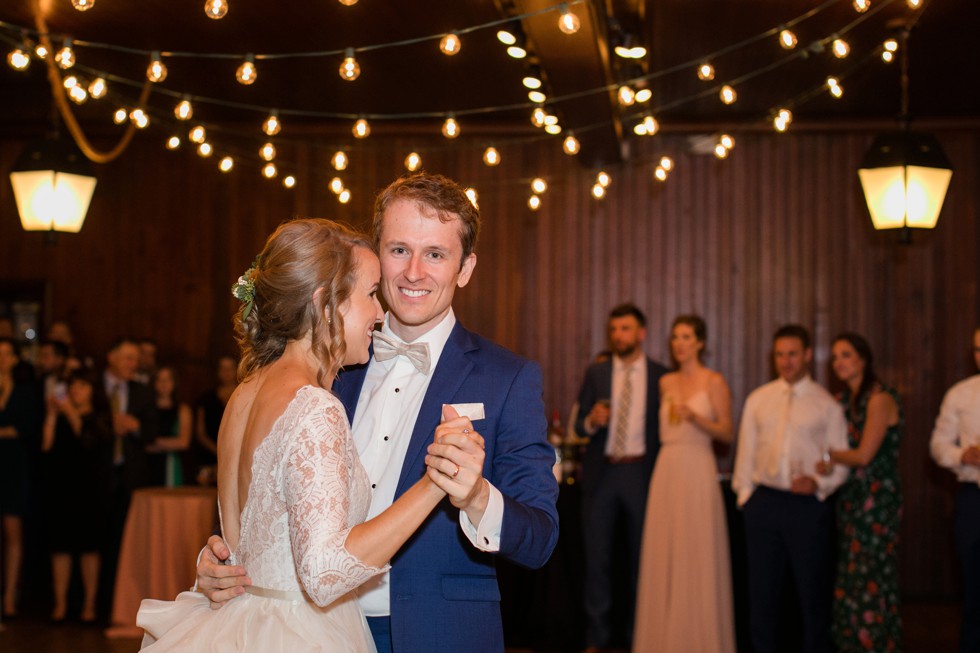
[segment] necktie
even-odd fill
[[[400,342],[376,330],[373,334],[373,347],[376,360],[383,361],[402,356],[408,358],[418,371],[426,375],[428,374],[430,365],[429,354],[429,347],[427,343],[406,343]]]
[[[116,383],[113,387],[110,396],[110,405],[113,416],[120,414],[122,406],[122,383]],[[114,445],[113,460],[115,464],[121,464],[124,458],[123,443],[122,437],[116,434],[114,440]]]
[[[780,416],[774,431],[774,437],[769,454],[769,459],[767,469],[768,474],[773,477],[779,474],[781,460],[783,456],[783,451],[785,440],[785,434],[792,405],[793,391],[791,386],[784,390],[784,394],[781,409]]]
[[[626,453],[626,449],[632,394],[632,386],[631,377],[633,369],[631,365],[630,367],[625,368],[624,373],[617,410],[612,450],[612,457],[623,457]]]

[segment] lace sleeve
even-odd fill
[[[318,606],[326,606],[387,568],[376,568],[364,564],[346,550],[345,543],[351,527],[349,514],[351,505],[350,489],[356,456],[345,417],[337,405],[332,405],[317,397],[312,400],[310,408],[299,421],[286,451],[284,481],[291,546],[299,577],[307,593]]]

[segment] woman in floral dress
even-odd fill
[[[872,352],[866,340],[858,334],[843,333],[833,341],[832,363],[835,374],[846,386],[839,398],[848,419],[850,449],[829,451],[829,460],[818,465],[818,472],[828,473],[834,464],[843,464],[853,469],[850,477],[837,496],[838,562],[834,593],[832,633],[840,653],[855,651],[897,652],[901,650],[901,622],[899,612],[898,566],[898,545],[902,503],[897,454],[904,422],[896,390],[882,384],[874,373]]]

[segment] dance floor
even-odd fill
[[[22,617],[12,622],[2,624],[3,629],[0,633],[0,651],[50,653],[131,653],[139,648],[139,639],[105,639],[101,629],[73,624],[54,626],[41,618]],[[957,605],[937,604],[911,604],[903,607],[903,616],[905,627],[905,653],[950,653],[955,652],[959,619],[959,609]],[[539,653],[523,649],[509,649],[507,653]]]

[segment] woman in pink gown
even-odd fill
[[[673,321],[669,344],[676,369],[660,379],[660,429],[661,447],[651,481],[644,527],[633,646],[634,653],[735,653],[733,605],[727,531],[723,503],[712,446],[712,439],[728,442],[732,439],[731,393],[722,375],[702,365],[706,331],[702,318],[684,314]]]

